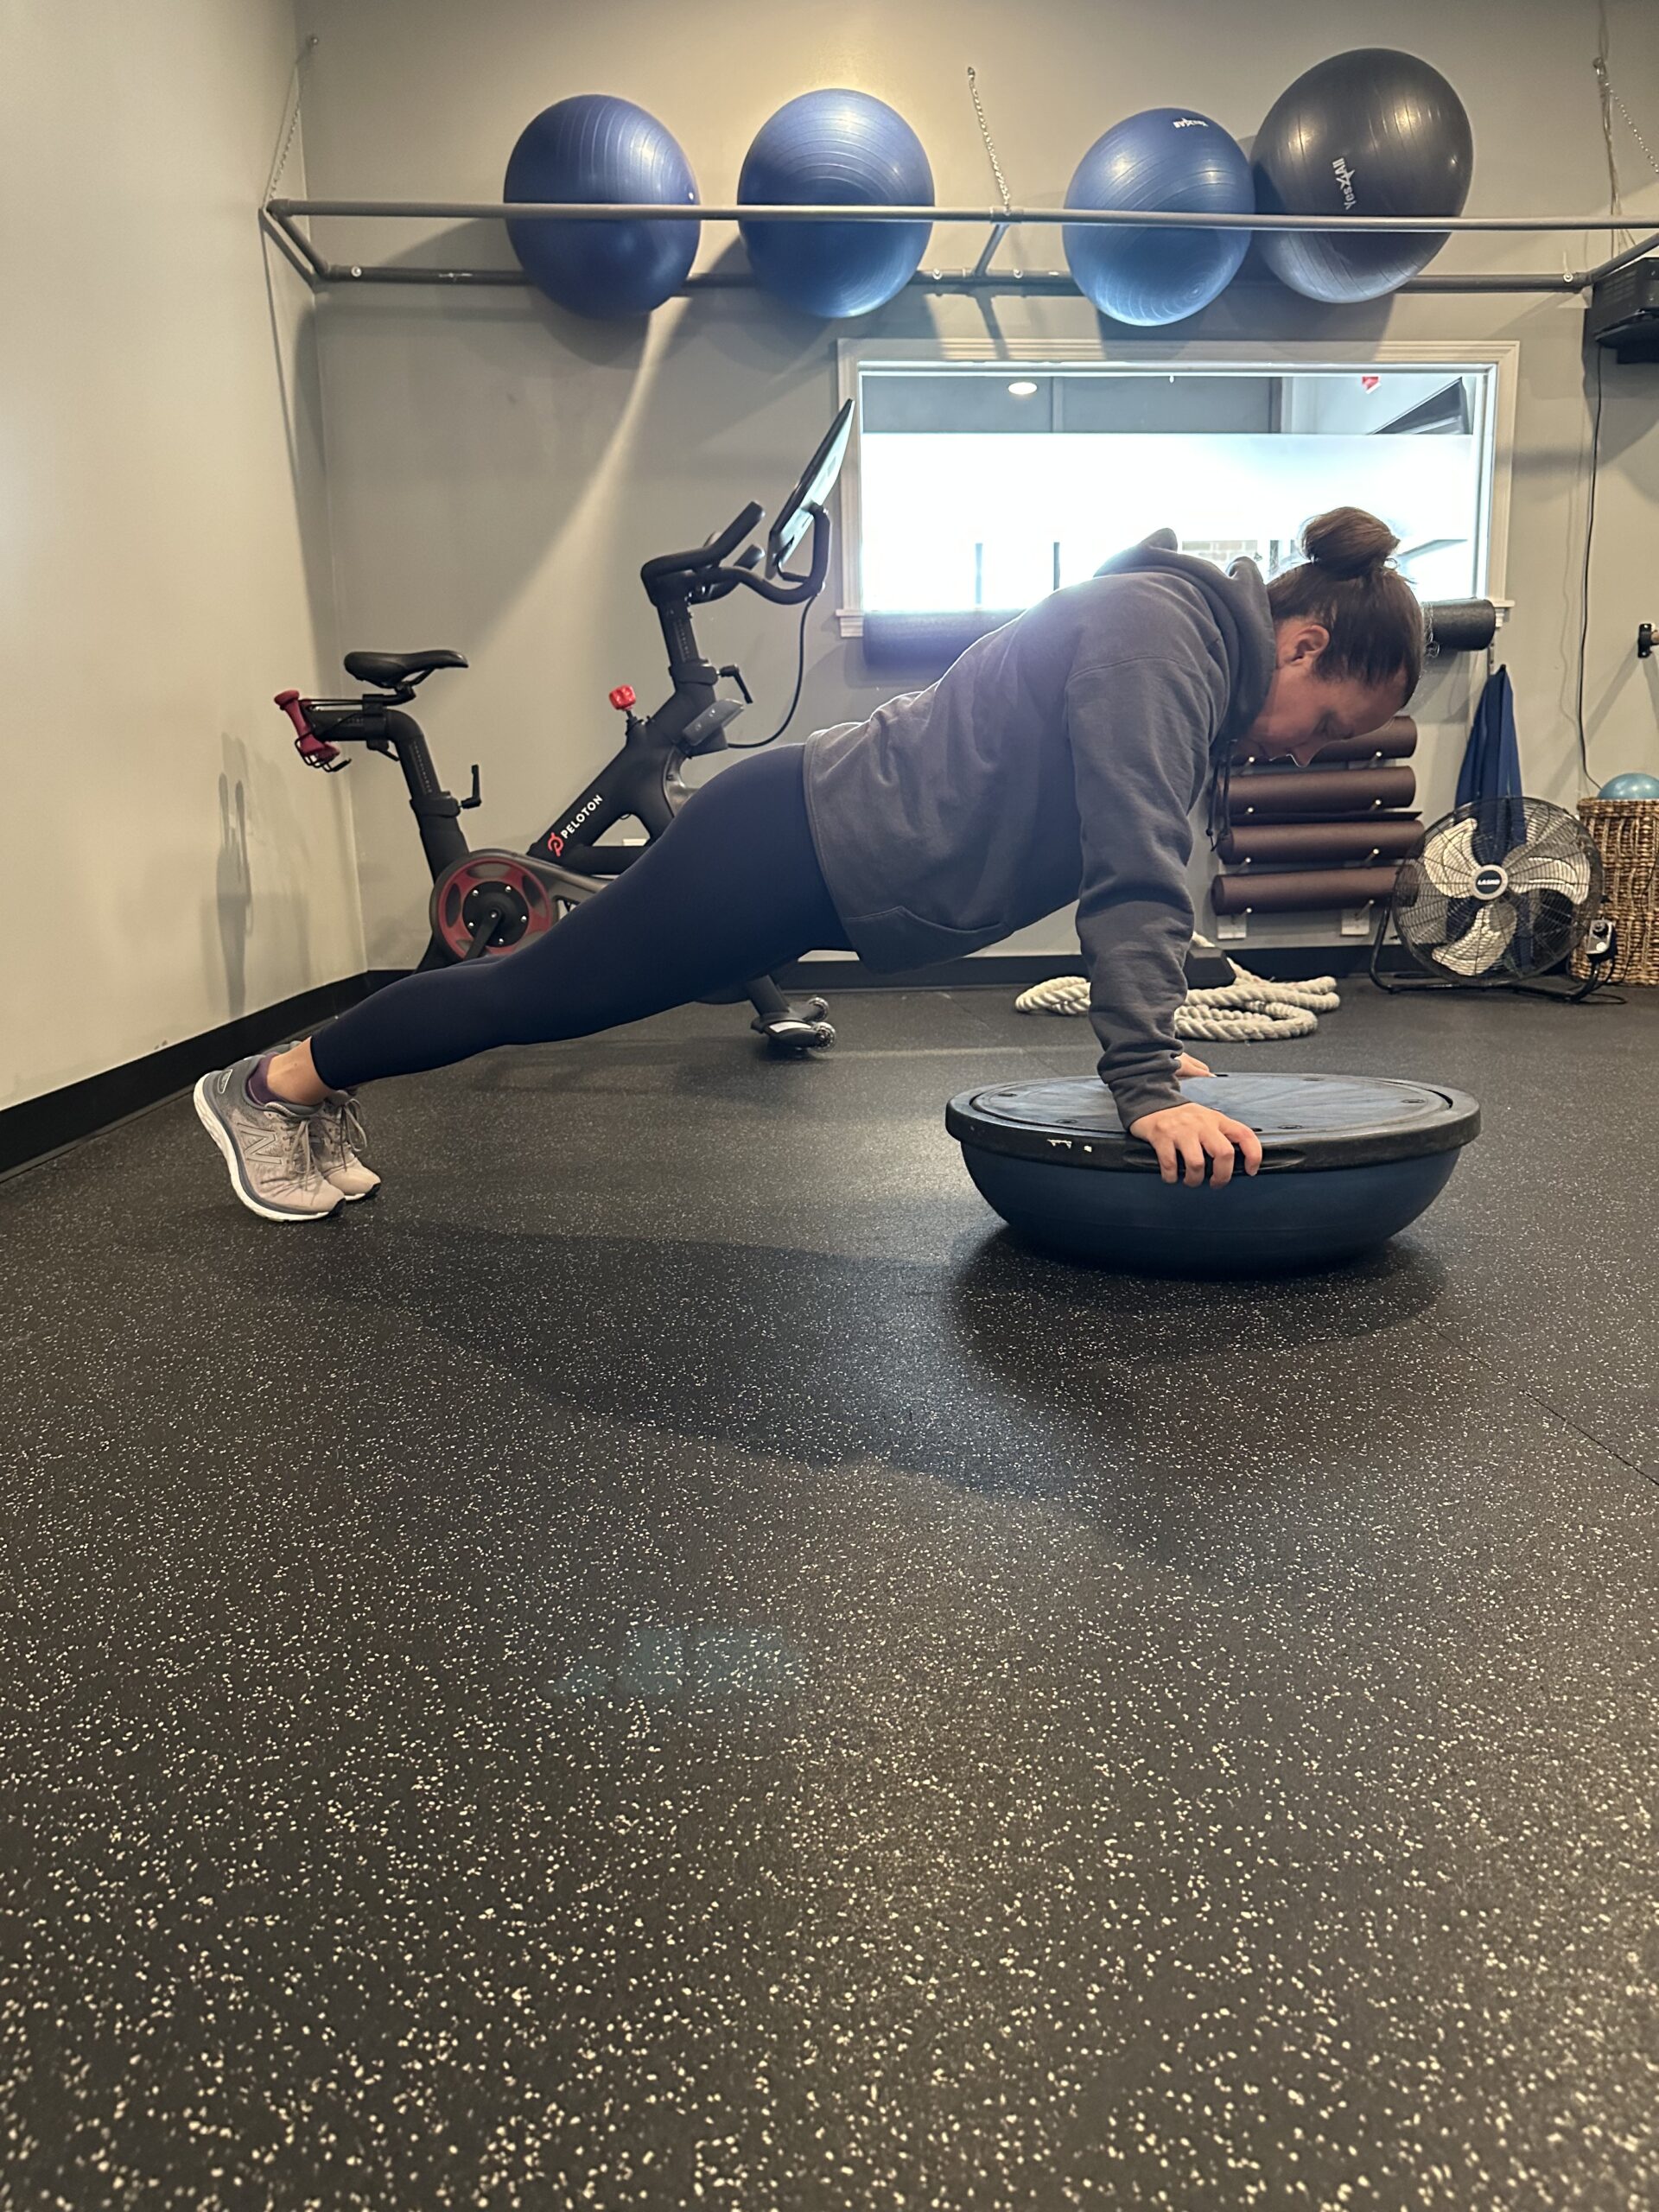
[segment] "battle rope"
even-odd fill
[[[1317,1031],[1317,1014],[1337,1010],[1340,1003],[1334,976],[1323,976],[1302,982],[1279,982],[1258,977],[1229,960],[1236,981],[1229,987],[1193,988],[1175,1017],[1175,1033],[1179,1037],[1198,1040],[1236,1042],[1299,1038]],[[1084,1015],[1089,1010],[1089,986],[1084,977],[1057,977],[1027,990],[1014,1001],[1020,1012]]]

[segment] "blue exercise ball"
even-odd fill
[[[847,90],[824,90],[802,95],[779,110],[759,131],[742,164],[737,194],[739,204],[932,205],[935,188],[925,151],[911,126],[893,109],[870,95]],[[826,319],[866,315],[888,301],[915,273],[931,233],[931,223],[794,223],[776,219],[739,225],[758,281],[768,290],[804,313]]]
[[[503,195],[507,201],[697,204],[697,187],[684,154],[673,137],[649,112],[620,98],[587,93],[563,99],[538,114],[518,137],[507,168]],[[507,228],[515,253],[532,282],[559,305],[589,318],[611,319],[645,315],[660,305],[684,283],[698,248],[698,221],[592,222],[508,219]]]
[[[1659,779],[1644,772],[1632,772],[1616,776],[1601,787],[1599,796],[1603,799],[1619,801],[1659,801]]]
[[[1161,108],[1137,113],[1105,132],[1086,153],[1073,175],[1065,202],[1067,207],[1249,214],[1255,209],[1251,166],[1236,142],[1216,123],[1187,109]],[[1063,232],[1067,262],[1080,289],[1099,310],[1122,322],[1142,326],[1166,325],[1195,314],[1216,298],[1236,272],[1249,245],[1249,232],[1067,225]]]
[[[1308,70],[1281,94],[1262,124],[1252,149],[1259,212],[1329,216],[1431,216],[1461,214],[1472,178],[1473,142],[1468,115],[1447,79],[1419,57],[1393,49],[1364,48],[1332,56]],[[1340,233],[1275,231],[1260,232],[1262,255],[1281,281],[1306,297],[1326,303],[1351,303],[1382,296],[1418,272],[1445,243],[1446,233]]]

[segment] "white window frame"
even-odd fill
[[[1322,370],[1359,372],[1373,368],[1444,370],[1447,372],[1496,372],[1478,389],[1483,397],[1474,429],[1482,474],[1478,501],[1476,572],[1503,618],[1513,604],[1505,595],[1515,414],[1521,346],[1513,339],[1458,344],[1426,340],[1159,344],[1135,340],[1116,347],[1096,340],[1047,340],[1025,349],[985,339],[845,340],[836,342],[838,404],[856,396],[862,370],[975,364],[1005,368],[1016,376],[1089,365],[1122,375],[1174,368],[1200,373],[1289,375]],[[840,635],[861,637],[864,625],[861,569],[862,512],[861,484],[861,429],[857,420],[840,480]]]

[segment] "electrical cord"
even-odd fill
[[[1586,735],[1584,715],[1584,702],[1590,608],[1592,561],[1599,467],[1599,450],[1603,408],[1605,348],[1598,346],[1596,353],[1595,398],[1592,423],[1588,499],[1581,594],[1581,622],[1577,676],[1576,730],[1583,779],[1586,786],[1594,783],[1588,767]]]
[[[793,719],[798,706],[804,684],[806,624],[813,601],[809,600],[803,606],[798,640],[798,669],[793,694],[785,717],[775,730],[766,739],[746,744],[728,743],[727,749],[734,753],[763,749],[781,737]]]

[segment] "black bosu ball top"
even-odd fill
[[[1190,1274],[1256,1273],[1332,1263],[1376,1248],[1421,1213],[1448,1181],[1459,1150],[1479,1133],[1479,1108],[1471,1097],[1446,1087],[1380,1078],[1305,1074],[1219,1076],[1183,1084],[1184,1098],[1212,1107],[1256,1129],[1264,1148],[1262,1171],[1218,1189],[1164,1184],[1152,1147],[1122,1131],[1112,1096],[1096,1077],[995,1085],[958,1095],[946,1108],[946,1122],[982,1194],[1020,1235],[1072,1255],[1138,1269]]]

